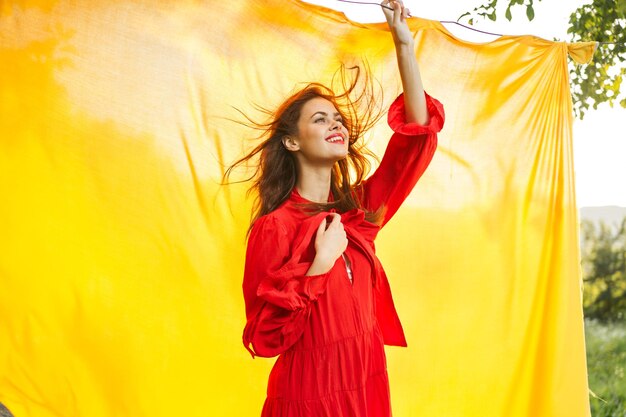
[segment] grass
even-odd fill
[[[592,417],[626,417],[626,322],[606,324],[593,320],[585,320],[585,331],[589,380],[589,387],[591,391],[590,400]]]

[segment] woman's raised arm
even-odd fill
[[[416,123],[422,125],[427,125],[429,121],[429,115],[422,82],[415,53],[413,36],[408,27],[406,20],[409,14],[408,8],[405,8],[402,1],[393,1],[385,0],[382,4],[393,8],[393,11],[382,7],[394,41],[399,71],[403,87],[406,116],[406,123]]]
[[[382,206],[385,210],[381,225],[384,226],[400,207],[430,163],[437,147],[437,134],[442,128],[445,116],[442,104],[424,91],[414,50],[414,41],[406,21],[408,10],[399,2],[385,0],[381,5],[391,7],[393,11],[383,8],[393,37],[404,91],[391,105],[388,114],[388,123],[394,133],[388,145],[380,165],[373,175],[365,181],[357,192],[364,206],[369,210],[375,211]]]

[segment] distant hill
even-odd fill
[[[579,209],[580,216],[580,220],[589,220],[595,223],[602,221],[608,225],[615,227],[618,227],[626,216],[626,207],[612,206],[604,206],[600,207],[583,207]]]

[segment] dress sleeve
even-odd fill
[[[320,275],[304,276],[312,264],[301,260],[298,254],[290,254],[288,234],[280,220],[270,215],[259,218],[254,224],[248,241],[244,273],[243,290],[246,307],[247,322],[243,335],[243,344],[253,356],[272,357],[284,352],[298,340],[303,332],[311,312],[311,305],[326,289],[329,272]]]
[[[404,97],[403,93],[392,103],[388,112],[388,124],[394,132],[387,147],[380,165],[371,177],[364,181],[361,190],[361,197],[364,207],[373,212],[384,205],[384,215],[381,227],[392,217],[409,194],[431,161],[437,146],[437,133],[442,129],[444,122],[444,112],[443,105],[437,100],[425,93],[429,119],[428,125],[422,125],[406,122]]]

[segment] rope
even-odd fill
[[[440,21],[440,23],[444,23],[455,24],[470,30],[481,33],[496,36],[505,36],[502,34],[494,33],[481,30],[462,24],[456,21]],[[379,6],[390,10],[394,10],[391,7],[377,3],[361,1],[351,0],[336,0],[340,2],[356,4],[373,5]],[[598,42],[598,44],[602,45],[615,44],[624,44],[624,42]]]

